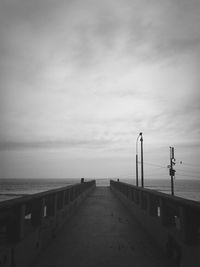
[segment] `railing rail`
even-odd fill
[[[156,217],[160,222],[162,226],[172,229],[179,235],[182,241],[189,245],[193,245],[198,246],[200,243],[200,203],[195,201],[189,200],[179,197],[169,195],[164,193],[149,189],[143,188],[138,187],[117,181],[110,180],[110,187],[117,191],[132,203],[136,205],[148,216]]]
[[[77,184],[42,192],[36,194],[28,195],[14,199],[8,200],[0,203],[0,237],[1,243],[10,242],[17,242],[21,240],[27,233],[27,231],[30,232],[35,228],[41,226],[44,221],[51,218],[55,217],[58,212],[78,198],[81,194],[85,192],[91,188],[95,186],[95,180],[91,180],[93,181],[84,182]]]

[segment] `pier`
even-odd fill
[[[83,181],[79,184],[19,198],[1,203],[0,208],[1,241],[0,248],[0,267],[64,267],[68,266],[79,267],[113,267],[134,267],[155,267],[159,266],[166,267],[195,267],[200,266],[200,244],[199,240],[200,218],[200,203],[183,199],[152,190],[138,187],[117,181],[110,181],[110,187],[96,187],[96,181],[85,182]]]

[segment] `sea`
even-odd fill
[[[70,178],[44,179],[32,178],[26,179],[8,178],[6,179],[0,179],[0,202],[15,198],[18,198],[25,195],[29,195],[53,189],[71,185],[78,183],[80,183],[81,179],[75,178]],[[192,200],[200,202],[200,180],[194,179],[196,180],[188,179],[176,179],[174,182],[174,189],[175,195],[183,198]],[[171,194],[171,183],[170,179],[146,179],[144,182],[144,187],[149,189],[153,189],[167,194]],[[106,178],[97,178],[96,181],[97,186],[109,186],[110,179]],[[128,178],[124,178],[119,181],[134,185],[136,180]],[[92,178],[88,178],[84,181],[94,180]]]

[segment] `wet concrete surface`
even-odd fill
[[[82,204],[79,209],[40,257],[35,267],[170,267],[166,258],[159,249],[152,241],[129,212],[113,194],[108,187],[97,187]]]

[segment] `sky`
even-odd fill
[[[135,177],[135,162],[136,140],[139,133],[143,131],[144,145],[144,166],[145,178],[169,178],[167,166],[169,162],[169,146],[175,146],[177,178],[199,178],[200,138],[200,78],[199,74],[200,64],[200,0],[192,0],[80,0],[0,0],[0,178],[31,178],[112,177]]]

